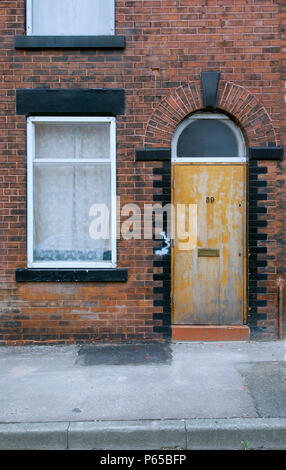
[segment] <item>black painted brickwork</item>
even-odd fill
[[[249,201],[248,228],[249,270],[248,291],[249,307],[248,324],[250,328],[252,339],[261,337],[267,327],[259,326],[258,322],[267,319],[266,314],[258,313],[258,307],[267,307],[267,301],[258,299],[258,294],[267,294],[267,288],[259,286],[259,281],[267,280],[267,274],[261,272],[261,268],[267,267],[267,247],[262,243],[267,240],[267,234],[263,233],[263,227],[267,227],[267,207],[263,207],[263,201],[267,201],[267,180],[258,179],[258,175],[267,174],[267,167],[259,166],[257,161],[249,161]]]
[[[171,335],[171,299],[170,295],[171,291],[171,247],[167,255],[161,256],[154,256],[153,267],[156,268],[162,268],[162,273],[153,275],[153,281],[162,280],[162,287],[154,287],[153,290],[155,300],[153,301],[154,307],[160,306],[163,307],[163,313],[153,313],[153,321],[161,320],[161,326],[154,326],[153,331],[157,333],[161,333],[165,339],[170,339]],[[171,204],[171,164],[168,160],[163,162],[163,167],[153,169],[153,175],[161,175],[161,181],[155,180],[153,184],[154,188],[161,188],[160,194],[154,194],[154,203],[161,203],[163,207],[167,204]],[[166,246],[166,243],[162,240],[161,247],[156,241],[154,250],[157,250]],[[167,234],[167,221],[164,217],[163,230]]]

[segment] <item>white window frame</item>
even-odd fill
[[[33,4],[33,0],[26,0],[26,35],[28,35],[29,36],[34,34],[33,31],[33,13],[32,15],[33,8],[32,10]],[[113,35],[115,35],[115,0],[114,1],[114,12],[113,21],[114,19],[112,31],[110,34]],[[94,34],[95,36],[98,34]],[[105,0],[101,0],[103,1]]]
[[[116,267],[117,258],[116,229],[117,231],[116,222],[116,117],[27,117],[27,263],[28,267],[39,268],[110,268]],[[34,203],[33,196],[34,192],[33,171],[34,163],[41,164],[90,164],[110,164],[111,178],[111,210],[109,235],[111,238],[111,247],[112,257],[111,261],[90,262],[88,261],[83,262],[69,261],[47,261],[33,262],[34,238]],[[62,122],[83,123],[106,122],[110,123],[110,159],[47,159],[35,159],[35,123],[43,121],[44,123],[53,122],[57,123]]]
[[[33,18],[32,11],[32,4],[33,0],[26,0],[26,33],[27,35],[31,35],[33,34],[32,30],[33,32],[32,16]]]
[[[208,163],[223,162],[227,163],[242,162],[247,162],[245,141],[242,133],[238,126],[225,115],[220,113],[195,113],[180,124],[174,133],[171,145],[171,156],[172,162],[179,162],[183,163],[190,162],[201,162]],[[178,140],[180,136],[183,131],[190,123],[201,119],[217,119],[221,120],[230,128],[231,128],[236,139],[238,144],[238,149],[239,157],[186,157],[183,158],[177,157],[177,148]]]

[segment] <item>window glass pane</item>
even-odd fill
[[[105,35],[114,34],[114,0],[32,0],[32,34],[39,35]]]
[[[205,118],[192,121],[182,132],[178,139],[177,148],[177,157],[185,158],[190,157],[196,158],[205,157],[239,157],[239,152],[238,143],[235,135],[233,131],[224,121],[217,119],[203,119]]]
[[[96,165],[34,164],[34,261],[87,261],[91,262],[98,261],[111,261],[111,237],[107,234],[107,238],[95,239],[90,230],[91,224],[95,219],[99,220],[99,213],[89,216],[91,207],[95,204],[105,204],[110,216],[105,219],[107,230],[110,225],[111,199],[110,201],[111,181],[110,165]]]
[[[82,124],[78,126],[79,138],[79,158],[97,158],[110,159],[110,123],[96,123],[94,124]]]
[[[87,159],[91,158],[98,159],[110,159],[110,123],[106,122],[90,123],[62,123],[35,123],[35,158],[39,159],[44,158],[46,159],[51,158],[67,159],[82,158]]]

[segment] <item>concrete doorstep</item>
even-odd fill
[[[234,418],[232,419],[204,419],[158,420],[110,421],[53,422],[37,423],[6,423],[0,424],[0,450],[135,450],[234,450],[253,449],[286,450],[286,418]]]

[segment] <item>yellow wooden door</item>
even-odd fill
[[[173,190],[174,218],[174,244],[172,252],[172,284],[173,320],[174,324],[238,325],[243,323],[245,296],[245,197],[246,166],[242,164],[175,164],[173,170],[174,186]],[[187,208],[183,217],[182,207]]]

